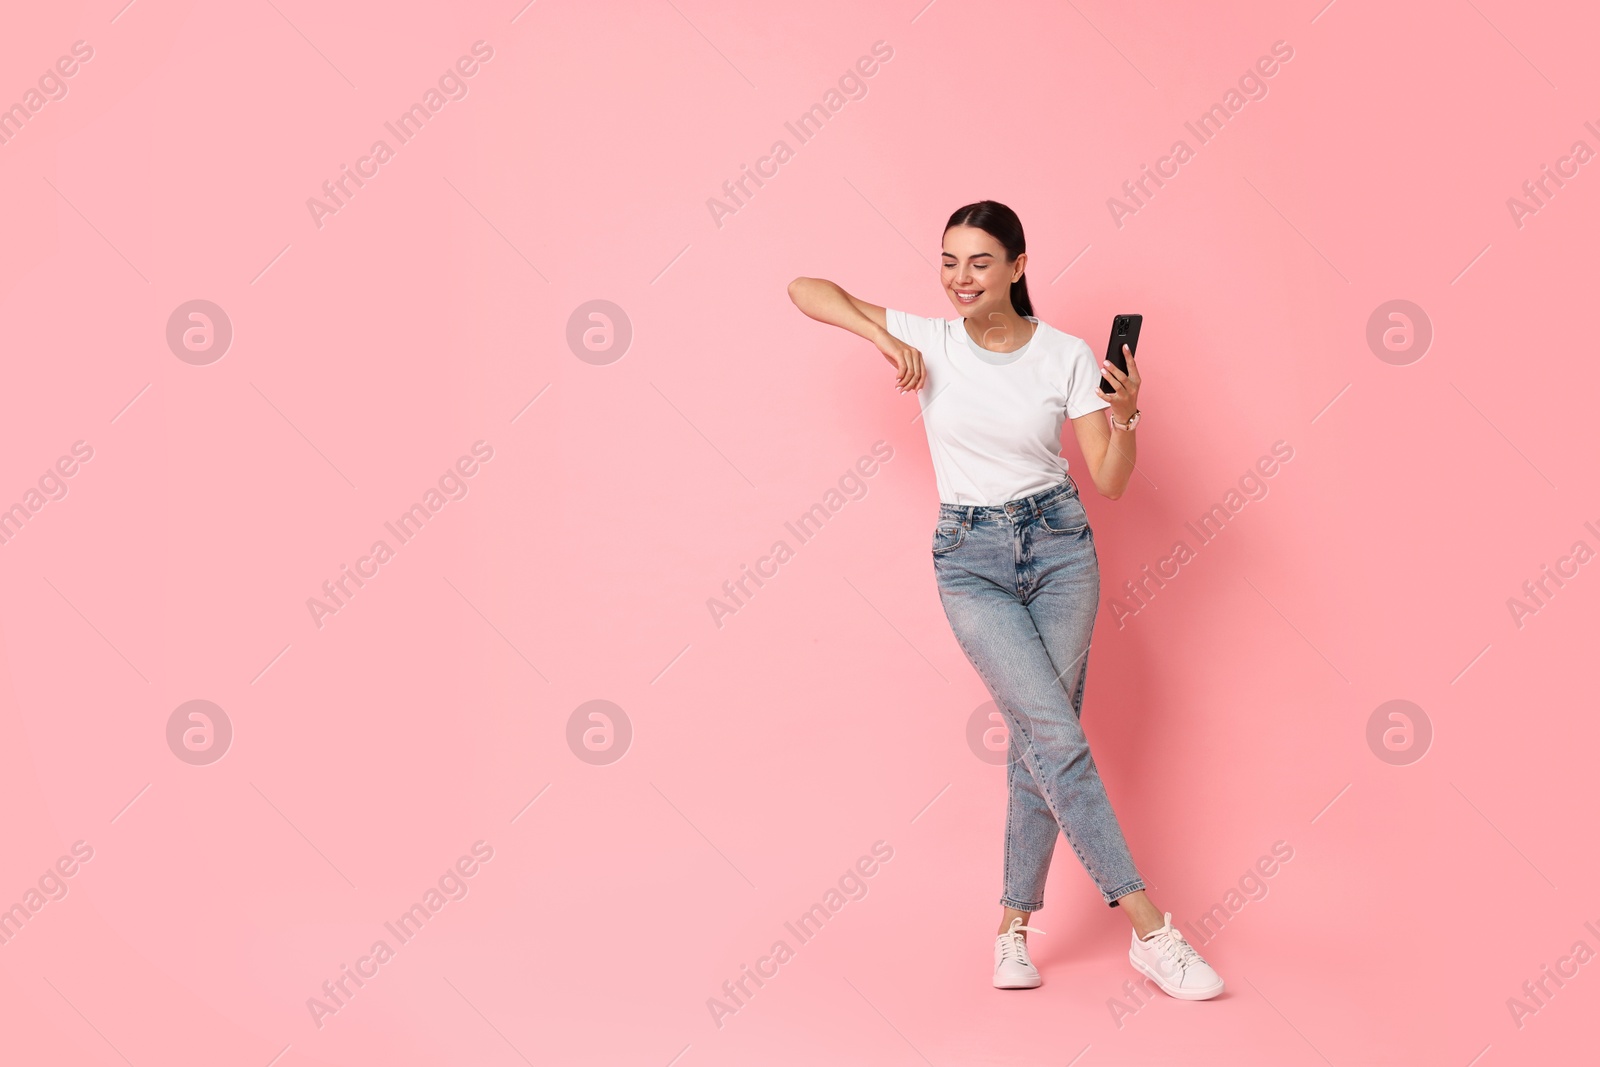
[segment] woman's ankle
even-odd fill
[[[1136,936],[1143,938],[1164,925],[1164,917],[1142,889],[1117,898],[1117,903],[1129,920]]]
[[[1008,933],[1014,920],[1020,918],[1022,925],[1026,925],[1031,917],[1031,912],[1022,911],[1008,907],[1005,907],[997,935]],[[1020,935],[1026,940],[1026,931]]]

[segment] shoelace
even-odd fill
[[[1020,935],[1020,931],[1046,933],[1043,930],[1014,922],[1013,926],[1002,937],[1002,960],[1009,960],[1019,963],[1028,963],[1025,941]]]
[[[1200,962],[1201,958],[1197,951],[1186,940],[1180,932],[1169,927],[1161,930],[1148,939],[1159,951],[1164,960],[1169,960],[1175,963],[1180,972],[1186,969],[1191,963]]]

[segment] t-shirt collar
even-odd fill
[[[1033,334],[1025,344],[1012,352],[998,353],[984,348],[975,341],[967,330],[964,318],[958,317],[951,320],[952,326],[962,337],[970,349],[980,360],[993,365],[1006,365],[1016,361],[1028,353],[1037,339],[1044,326],[1035,316],[1025,316],[1034,326]]]

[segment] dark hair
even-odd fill
[[[944,230],[960,225],[972,226],[983,230],[995,238],[1005,249],[1010,262],[1027,250],[1021,221],[1014,211],[1005,205],[990,199],[962,206],[951,215]],[[1011,283],[1010,297],[1014,310],[1025,318],[1034,314],[1024,275]]]

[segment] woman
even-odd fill
[[[941,283],[959,318],[924,318],[866,303],[823,279],[798,278],[788,286],[792,301],[809,317],[850,331],[874,343],[895,368],[898,391],[918,390],[941,503],[932,543],[932,560],[942,604],[953,631],[1007,721],[1010,735],[1003,911],[995,945],[993,985],[1003,989],[1034,988],[1042,982],[1026,948],[1027,920],[1038,910],[1059,827],[1110,906],[1120,907],[1133,925],[1129,961],[1174,998],[1201,1000],[1220,994],[1224,982],[1146,896],[1079,723],[1100,581],[1092,530],[1060,447],[1063,418],[1069,416],[1097,492],[1113,500],[1122,496],[1134,468],[1139,373],[1129,350],[1127,373],[1096,359],[1086,343],[1035,318],[1024,278],[1027,257],[1021,221],[1006,205],[984,200],[961,208],[950,217],[943,236]],[[1111,394],[1097,388],[1101,373],[1113,384]]]

